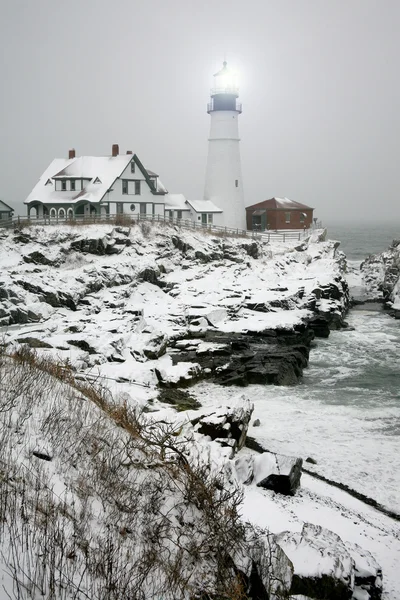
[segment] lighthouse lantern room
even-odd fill
[[[242,111],[242,105],[238,102],[239,92],[236,74],[224,62],[222,69],[214,74],[214,85],[211,91],[211,98],[206,110],[211,118],[206,175],[204,199],[211,201],[222,210],[221,219],[221,225],[242,230],[246,230],[246,223],[239,143],[238,118]]]

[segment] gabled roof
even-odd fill
[[[200,213],[220,213],[224,212],[218,207],[210,200],[187,200],[187,202],[192,208],[195,212]]]
[[[11,211],[15,210],[14,209],[8,205],[2,200],[0,200],[0,205],[4,205],[5,207]]]
[[[246,207],[246,210],[269,209],[282,210],[314,210],[313,208],[304,204],[291,200],[287,198],[279,198],[275,197],[268,200],[265,200],[256,204]]]
[[[160,181],[156,187],[154,182],[150,178],[149,174],[136,155],[130,155],[105,156],[99,157],[87,156],[70,159],[55,159],[44,172],[39,181],[27,198],[24,203],[28,204],[34,201],[45,203],[76,203],[83,200],[98,204],[112,187],[116,179],[120,177],[129,164],[133,160],[143,175],[153,195],[164,195],[167,191]],[[82,179],[87,181],[83,190],[75,191],[69,190],[60,192],[54,190],[55,186],[46,185],[49,179]]]

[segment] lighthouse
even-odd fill
[[[211,97],[207,107],[207,111],[211,119],[205,184],[204,199],[210,201],[222,210],[220,223],[227,227],[242,230],[246,230],[246,222],[239,142],[238,118],[242,111],[242,107],[238,100],[239,94],[236,75],[228,68],[226,60],[221,70],[214,74],[214,85],[211,91]]]

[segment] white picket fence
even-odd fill
[[[72,219],[69,218],[61,219],[57,217],[51,218],[47,217],[43,218],[14,217],[7,220],[0,220],[0,227],[7,228],[22,229],[25,227],[33,225],[60,225],[82,226],[88,224],[107,223],[119,226],[131,226],[140,222],[159,223],[169,226],[193,230],[199,230],[208,231],[220,236],[232,236],[249,238],[267,242],[274,241],[300,241],[311,234],[311,229],[267,231],[262,232],[228,228],[210,224],[196,223],[195,221],[179,219],[174,219],[160,215],[153,216],[149,215],[136,215],[134,219],[128,215],[121,214],[119,215],[104,215],[76,216]],[[319,223],[315,225],[315,229],[320,228],[321,224]]]

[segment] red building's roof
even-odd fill
[[[274,198],[269,199],[250,206],[246,207],[246,210],[269,209],[282,210],[314,210],[313,208],[304,204],[291,200],[287,198],[278,198],[274,197]]]

